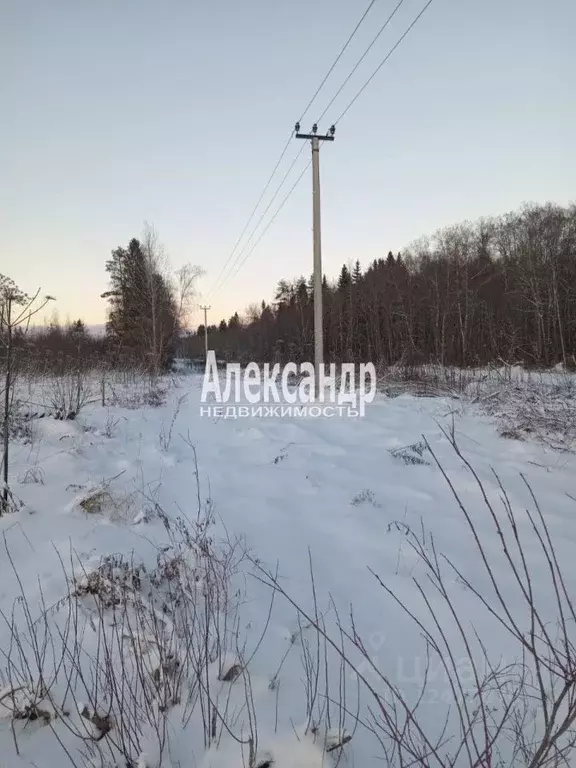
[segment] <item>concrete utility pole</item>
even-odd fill
[[[320,370],[324,360],[322,289],[323,278],[322,271],[321,244],[321,212],[319,155],[320,141],[334,141],[335,125],[331,126],[329,133],[325,135],[318,135],[318,128],[316,124],[313,125],[311,134],[300,133],[300,124],[296,123],[295,130],[297,139],[310,140],[312,151],[313,189],[313,209],[314,293],[314,326],[315,348],[315,382],[316,396],[319,395]]]
[[[207,311],[212,307],[205,305],[200,307],[204,311],[205,345],[205,361],[207,364],[208,350],[208,334],[207,315]]]

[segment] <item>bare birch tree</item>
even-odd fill
[[[34,295],[30,296],[22,292],[10,278],[0,275],[0,342],[4,350],[3,400],[2,425],[2,443],[3,447],[2,470],[2,493],[0,501],[0,515],[8,512],[11,495],[9,485],[9,446],[12,420],[13,416],[16,376],[16,359],[14,337],[16,329],[29,330],[31,318],[39,313],[53,297],[49,296],[41,298],[39,288]]]

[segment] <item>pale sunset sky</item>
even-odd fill
[[[61,319],[80,317],[92,325],[105,321],[106,260],[113,248],[140,234],[145,220],[154,225],[175,269],[188,260],[205,268],[198,301],[205,299],[234,245],[296,120],[367,6],[368,0],[62,0],[0,0],[0,269],[30,293],[38,287],[55,296]],[[524,201],[567,203],[576,199],[576,3],[572,0],[436,0],[338,126],[335,143],[321,147],[324,272],[335,277],[344,261],[359,259],[363,265],[445,225],[518,208]],[[273,294],[278,280],[312,272],[311,177],[309,171],[242,270],[211,297],[213,323]],[[319,127],[325,131],[424,5],[425,0],[407,0]],[[396,4],[396,0],[376,0],[364,24],[302,125],[308,130]],[[301,146],[295,139],[285,158],[285,170]],[[307,165],[308,146],[294,171]]]

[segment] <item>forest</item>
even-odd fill
[[[457,224],[417,241],[397,254],[389,252],[363,268],[353,253],[336,278],[323,280],[324,339],[326,360],[339,362],[371,361],[386,365],[402,362],[413,364],[430,362],[461,367],[483,365],[501,360],[533,366],[576,365],[576,205],[531,205],[498,217]],[[313,293],[311,277],[301,277],[280,280],[273,301],[250,306],[242,316],[237,312],[229,319],[208,327],[209,344],[223,360],[304,361],[313,358]],[[205,330],[203,324],[182,343],[184,353],[192,357],[202,355]]]

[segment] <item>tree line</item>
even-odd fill
[[[91,335],[82,319],[61,326],[56,317],[42,328],[22,322],[10,330],[5,323],[6,309],[10,302],[14,307],[21,305],[23,293],[9,278],[0,275],[0,348],[6,349],[8,334],[14,360],[56,372],[64,371],[71,366],[76,367],[81,363],[90,366],[99,362],[112,367],[119,364],[143,368],[156,376],[168,368],[175,355],[191,309],[196,281],[203,271],[199,267],[186,264],[175,272],[171,270],[155,230],[147,225],[141,238],[132,238],[127,245],[115,248],[104,265],[109,279],[109,288],[102,296],[107,302],[107,319],[104,336]]]
[[[156,377],[168,368],[176,352],[192,301],[195,281],[202,271],[188,264],[172,274],[154,229],[146,226],[142,240],[132,238],[126,247],[115,248],[106,264],[110,287],[102,296],[109,303],[105,337],[100,338],[90,334],[82,320],[74,321],[63,328],[56,318],[42,329],[35,326],[39,316],[54,299],[51,295],[42,296],[39,288],[34,294],[25,293],[9,276],[0,274],[0,439],[2,450],[0,465],[0,515],[16,504],[9,487],[10,437],[18,433],[19,416],[24,424],[35,407],[49,407],[56,418],[75,419],[87,395],[84,382],[86,372],[99,365],[102,375],[102,406],[105,399],[105,370],[120,365],[141,369],[150,375],[150,384],[156,382]],[[53,388],[46,403],[28,402],[17,388],[18,377],[25,373],[34,376],[49,373]]]
[[[498,217],[466,222],[438,231],[434,236],[419,240],[401,252],[377,259],[363,269],[358,261],[343,265],[337,280],[323,280],[325,359],[343,362],[373,361],[384,364],[437,362],[444,365],[471,366],[502,360],[537,366],[576,365],[576,205],[525,205],[521,210]],[[313,356],[313,280],[303,277],[279,282],[273,302],[250,306],[242,322],[238,313],[208,329],[211,346],[220,358],[264,361],[311,360]],[[201,354],[204,326],[186,343],[189,355]]]

